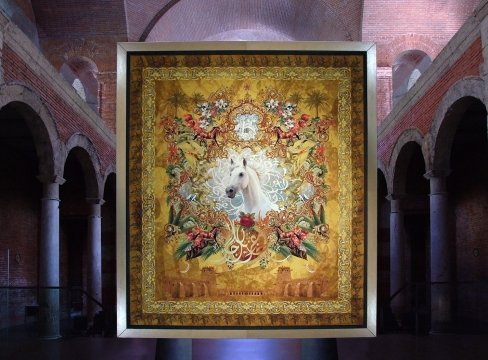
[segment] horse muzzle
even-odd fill
[[[234,187],[230,186],[225,189],[225,194],[226,192],[227,197],[232,198],[234,198],[236,194],[236,189]]]

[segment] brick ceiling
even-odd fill
[[[363,0],[206,0],[148,0],[144,1],[134,0],[125,0],[129,41],[185,41],[208,40],[361,40],[361,29]]]

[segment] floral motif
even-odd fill
[[[198,104],[195,110],[200,116],[198,124],[201,129],[204,129],[209,126],[214,124],[215,117],[221,114],[227,110],[229,106],[229,102],[222,98],[221,98],[213,102],[203,102]]]
[[[242,227],[247,228],[252,228],[255,224],[254,214],[252,213],[248,213],[246,214],[242,212],[240,214],[239,223]]]

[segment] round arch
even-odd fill
[[[293,1],[272,0],[265,2],[255,1],[245,4],[228,2],[224,8],[219,1],[207,1],[203,2],[186,0],[173,0],[164,5],[149,22],[138,41],[195,41],[214,38],[218,36],[219,40],[232,40],[222,33],[243,29],[250,31],[257,31],[258,38],[245,40],[271,40],[266,32],[259,30],[268,29],[275,34],[283,34],[285,39],[300,40],[340,40],[344,41],[359,40],[360,34],[360,24],[346,24],[335,7],[325,1],[304,0],[298,8]],[[202,24],[202,19],[206,19],[204,27]],[[351,6],[347,4],[343,7]],[[205,17],[200,16],[205,13]],[[188,24],[192,24],[191,28]]]
[[[116,176],[116,167],[114,163],[110,163],[106,168],[104,172],[102,182],[103,182],[103,186],[104,190],[107,184],[107,180],[110,178],[108,177],[112,175]],[[104,195],[103,193],[102,195]]]
[[[377,165],[378,171],[380,171],[386,182],[388,193],[391,193],[391,184],[390,177],[387,166],[386,166],[382,160],[378,158],[377,161]]]
[[[36,93],[27,87],[19,84],[0,85],[0,109],[6,106],[12,106],[23,118],[32,135],[34,143],[39,160],[39,174],[40,178],[51,179],[62,174],[62,158],[63,148],[56,125],[55,121],[47,107]]]
[[[80,133],[76,133],[69,138],[66,144],[66,151],[65,162],[68,158],[68,155],[73,151],[75,151],[75,155],[83,170],[86,187],[86,198],[101,199],[101,195],[103,187],[103,178],[101,172],[101,167],[99,157],[93,144],[88,137]]]
[[[384,62],[387,66],[392,67],[396,58],[402,53],[413,50],[421,51],[426,54],[429,58],[433,60],[439,53],[443,49],[439,45],[434,42],[429,38],[424,36],[418,35],[410,36],[412,35],[403,35],[396,38],[392,40],[388,46],[388,50],[385,54]]]
[[[405,95],[416,82],[421,75],[428,69],[432,62],[431,58],[424,52],[420,50],[408,50],[399,54],[395,59],[393,65],[392,77],[393,93],[392,97],[394,105]]]
[[[422,154],[425,164],[427,164],[428,152],[425,148],[425,143],[422,135],[418,129],[412,128],[405,130],[399,137],[396,142],[389,163],[389,171],[391,182],[391,193],[396,194],[404,194],[406,185],[406,177],[409,161],[415,150],[415,146],[417,145],[421,148]]]
[[[484,104],[484,91],[485,85],[483,79],[476,77],[470,77],[459,81],[450,88],[444,96],[437,109],[429,131],[429,136],[431,140],[432,151],[430,152],[429,165],[428,169],[439,174],[447,174],[450,170],[450,161],[451,147],[458,125],[463,113],[472,105],[476,102],[480,102]]]
[[[98,91],[99,83],[97,78],[98,68],[94,61],[84,56],[72,56],[74,57],[67,58],[60,68],[60,75],[74,88],[77,93],[93,110],[97,111],[99,101],[98,100]]]

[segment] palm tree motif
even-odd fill
[[[205,102],[206,99],[205,99],[204,95],[198,92],[193,92],[189,99],[191,101],[192,105],[196,106],[201,103]]]
[[[180,89],[176,89],[173,93],[171,93],[169,97],[166,99],[166,103],[174,108],[174,116],[176,119],[178,111],[179,107],[184,108],[188,105],[189,100],[188,96]]]
[[[307,96],[305,100],[306,105],[310,107],[315,108],[316,116],[317,117],[318,117],[319,109],[323,109],[328,105],[328,101],[327,97],[325,93],[318,90],[314,90],[308,93],[307,92]]]
[[[297,92],[293,92],[289,97],[289,100],[291,103],[298,104],[303,100],[303,98],[301,94]]]

